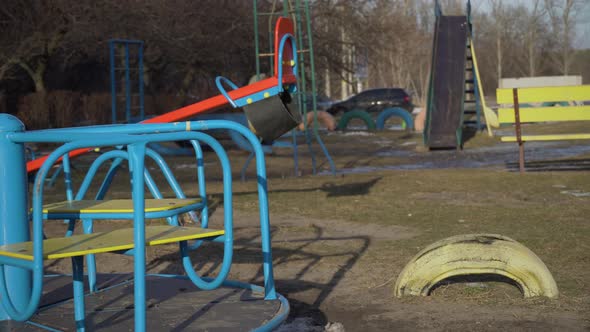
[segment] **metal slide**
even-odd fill
[[[432,149],[443,148],[461,148],[465,90],[467,49],[469,28],[466,16],[449,16],[437,15],[433,46],[433,52],[427,108],[427,116],[424,134],[425,145]]]

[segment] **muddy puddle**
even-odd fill
[[[391,165],[369,166],[363,166],[347,168],[341,168],[337,170],[337,174],[355,174],[372,172],[384,170],[408,170],[431,169],[460,168],[491,168],[506,169],[510,171],[518,170],[518,146],[514,144],[496,144],[498,145],[458,150],[438,150],[423,152],[413,150],[393,148],[376,152],[375,156],[383,158],[406,158],[408,162]],[[558,143],[544,142],[531,142],[525,144],[525,157],[527,168],[540,171],[545,170],[549,171],[570,170],[590,170],[590,160],[581,158],[581,156],[590,154],[590,145],[580,145],[562,146]],[[411,141],[404,144],[411,147]],[[325,171],[319,174],[332,174]]]

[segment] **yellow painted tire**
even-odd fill
[[[553,277],[541,259],[530,250],[514,240],[504,236],[495,234],[469,234],[450,237],[434,243],[421,251],[405,266],[398,278],[394,287],[395,296],[417,295],[427,296],[435,285],[445,279],[456,276],[467,275],[489,274],[500,275],[513,280],[519,286],[525,297],[543,296],[553,298],[558,297],[558,290]]]

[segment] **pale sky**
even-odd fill
[[[578,10],[576,18],[577,22],[576,29],[576,39],[574,43],[574,47],[581,49],[590,48],[590,0],[582,0],[582,5],[581,10]],[[473,0],[471,1],[473,9],[482,10],[487,10],[489,7],[489,0]],[[527,5],[533,5],[533,0],[501,0],[508,4],[511,3],[521,3]]]

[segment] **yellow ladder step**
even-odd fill
[[[127,228],[89,234],[74,235],[70,237],[60,238],[52,238],[43,241],[44,255],[44,259],[54,259],[100,253],[111,252],[134,249],[134,232],[133,228]],[[162,225],[160,226],[146,226],[145,236],[147,245],[151,246],[178,242],[186,240],[212,238],[225,234],[224,230],[205,229],[196,227],[187,227]],[[30,241],[0,246],[0,255],[33,261],[33,242]]]
[[[133,213],[133,199],[114,199],[112,200],[87,200],[65,201],[44,205],[43,210],[43,214],[60,213]],[[182,208],[191,205],[201,203],[201,199],[185,199],[174,198],[170,199],[145,199],[145,212],[154,212],[167,211]]]

